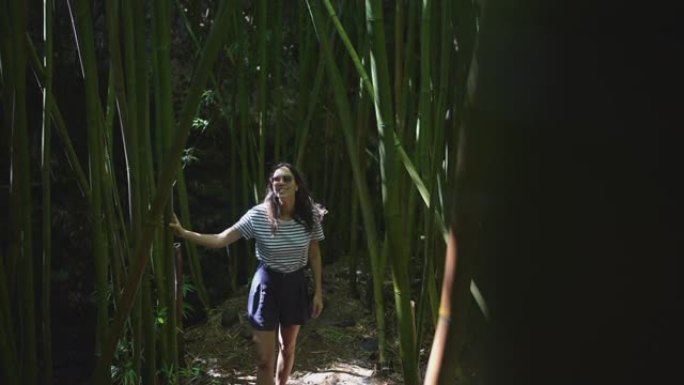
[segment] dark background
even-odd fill
[[[485,1],[478,52],[478,81],[467,129],[466,169],[470,165],[470,181],[487,201],[480,241],[491,249],[484,271],[492,287],[483,288],[491,303],[493,333],[487,363],[489,384],[648,384],[677,380],[682,357],[682,286],[680,278],[682,249],[681,192],[682,72],[680,26],[675,5],[653,4],[511,1]],[[494,152],[499,155],[493,160],[485,154]]]

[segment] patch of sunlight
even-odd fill
[[[384,384],[374,377],[374,370],[354,364],[336,361],[332,363],[328,367],[309,372],[297,372],[292,375],[293,384],[298,385],[377,385]]]

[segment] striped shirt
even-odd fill
[[[293,272],[307,265],[309,245],[312,240],[324,240],[324,234],[320,221],[315,220],[311,232],[307,231],[305,226],[293,219],[287,220],[278,219],[278,229],[273,235],[268,220],[266,203],[262,203],[255,206],[242,216],[239,221],[232,226],[237,229],[245,239],[255,239],[256,258],[271,269],[285,273]]]

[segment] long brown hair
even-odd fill
[[[276,193],[273,189],[272,177],[276,170],[285,167],[290,170],[298,187],[295,193],[295,201],[293,215],[294,220],[304,225],[307,231],[311,232],[315,222],[321,222],[327,211],[323,206],[315,202],[312,197],[302,173],[293,165],[287,162],[280,162],[273,167],[269,174],[266,187],[266,195],[264,201],[267,205],[268,217],[269,222],[273,235],[277,230],[281,206]]]

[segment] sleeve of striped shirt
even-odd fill
[[[235,228],[240,232],[245,239],[251,239],[255,236],[254,231],[253,223],[252,219],[255,212],[254,207],[245,213],[233,226]]]
[[[325,239],[324,233],[321,225],[320,221],[314,221],[314,222],[312,230],[312,239],[315,240],[320,241]]]

